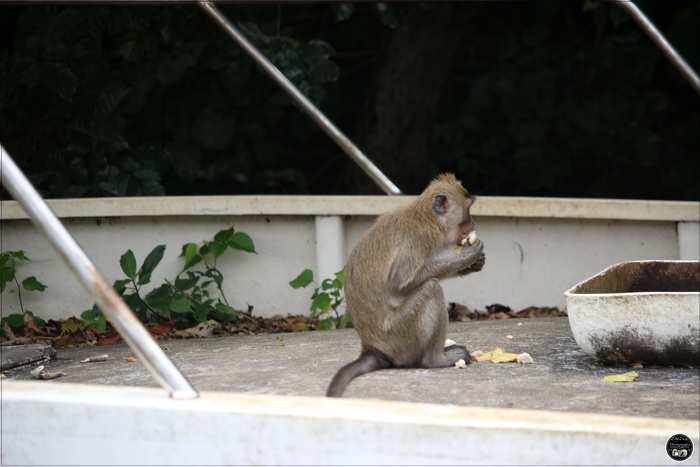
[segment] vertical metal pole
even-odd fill
[[[290,81],[249,41],[228,20],[216,7],[212,2],[199,0],[199,4],[202,8],[255,62],[279,86],[322,128],[365,172],[387,195],[400,195],[401,191],[365,155]]]
[[[700,95],[700,79],[696,73],[646,16],[632,1],[618,1],[608,0],[624,10],[633,17],[633,18],[652,40],[671,61],[696,91]]]
[[[59,254],[64,262],[75,275],[121,336],[162,386],[169,391],[172,398],[181,399],[197,398],[198,394],[153,339],[137,318],[98,270],[27,179],[4,148],[0,144],[0,176],[2,184],[13,197],[25,209],[34,225]]]

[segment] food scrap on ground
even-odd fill
[[[100,355],[86,358],[82,360],[81,359],[81,363],[86,363],[103,362],[108,360],[108,354],[102,354],[104,355]]]
[[[41,365],[36,368],[30,372],[31,376],[37,379],[44,380],[48,380],[57,378],[61,376],[68,376],[65,372],[60,371],[56,372],[50,372],[44,369],[44,365]]]
[[[455,367],[460,368],[466,368],[466,364],[465,360],[461,359],[460,359],[455,363]]]
[[[522,353],[518,354],[505,352],[502,348],[498,348],[486,353],[479,351],[472,352],[472,358],[478,362],[490,361],[494,363],[501,363],[516,362],[522,364],[528,364],[533,363],[532,357],[526,353]]]
[[[604,380],[608,382],[632,382],[636,380],[639,376],[638,372],[632,371],[627,373],[604,376]]]

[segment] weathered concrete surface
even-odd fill
[[[32,344],[30,345],[17,345],[0,347],[0,370],[3,371],[17,367],[30,364],[36,362],[40,362],[48,360],[56,356],[56,351],[49,345]]]
[[[677,368],[663,367],[635,369],[640,376],[634,383],[608,383],[602,376],[630,371],[629,367],[612,367],[597,363],[580,350],[571,334],[567,318],[539,319],[451,323],[449,337],[473,350],[489,351],[499,346],[514,353],[527,352],[535,359],[531,365],[482,363],[473,363],[465,369],[400,369],[384,370],[360,377],[350,384],[344,397],[464,405],[698,420],[700,416],[700,370],[696,368]],[[322,396],[336,370],[359,355],[359,340],[354,330],[343,330],[161,342],[167,353],[198,390],[305,396]],[[58,350],[58,359],[44,364],[49,371],[65,371],[68,375],[42,384],[58,384],[64,382],[119,385],[156,386],[155,382],[141,362],[128,362],[124,359],[133,355],[126,345]],[[31,379],[29,367],[4,372],[10,379]],[[109,353],[109,361],[100,363],[79,363],[83,358]]]

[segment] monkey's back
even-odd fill
[[[375,349],[382,350],[383,344],[388,341],[387,336],[392,330],[388,328],[389,316],[400,304],[403,299],[396,283],[396,271],[409,270],[407,264],[428,255],[420,249],[421,238],[426,234],[421,231],[422,223],[416,221],[410,204],[409,206],[381,215],[370,229],[364,234],[350,253],[346,267],[345,278],[345,298],[354,326],[361,338],[363,349]]]

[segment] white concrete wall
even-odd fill
[[[151,249],[160,244],[167,245],[165,256],[146,291],[161,284],[164,278],[174,279],[184,263],[179,256],[182,244],[210,239],[220,230],[231,227],[252,235],[258,255],[235,251],[220,258],[218,265],[223,274],[226,294],[234,308],[245,309],[252,304],[254,314],[266,316],[308,313],[312,289],[293,290],[287,283],[308,267],[314,270],[317,283],[341,269],[344,259],[377,214],[409,202],[410,197],[267,197],[160,198],[51,201],[50,205],[109,281],[123,278],[118,259],[128,249],[132,249],[140,265]],[[448,280],[444,283],[447,300],[462,303],[471,308],[484,309],[487,304],[499,303],[519,310],[531,305],[565,307],[564,291],[616,262],[647,259],[700,259],[700,203],[604,200],[566,200],[480,197],[474,209],[479,238],[484,241],[487,261],[483,271],[465,278]],[[50,288],[45,292],[22,293],[23,307],[46,319],[76,316],[93,305],[63,264],[14,202],[1,202],[1,251],[24,250],[33,262],[18,268],[19,277],[35,276]],[[20,310],[15,286],[10,285],[1,296],[2,317]]]

